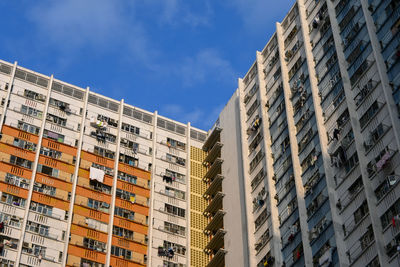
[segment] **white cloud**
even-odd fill
[[[286,14],[289,10],[290,7],[294,4],[295,0],[282,0],[278,1],[264,0],[229,0],[225,2],[230,5],[236,9],[241,18],[245,24],[246,29],[253,32],[258,32],[270,26],[279,20],[283,19],[282,15]]]
[[[72,57],[76,57],[78,53],[84,49],[91,52],[100,54],[105,51],[119,52],[123,51],[126,58],[140,61],[145,64],[147,58],[154,55],[154,49],[151,49],[149,38],[141,24],[135,17],[135,7],[132,2],[127,1],[95,0],[67,0],[65,1],[44,1],[38,4],[29,12],[29,16],[38,34],[37,39],[41,40],[38,45],[52,47],[60,52],[61,56]]]
[[[204,82],[207,78],[211,77],[217,81],[224,82],[229,81],[229,83],[235,80],[236,75],[230,62],[222,57],[218,51],[214,49],[204,49],[192,57],[188,57],[183,60],[179,65],[176,70],[175,74],[181,76],[183,84],[189,87],[195,85],[195,84]]]

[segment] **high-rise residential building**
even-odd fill
[[[204,154],[201,149],[206,136],[206,132],[164,117],[109,98],[55,79],[6,62],[0,61],[1,130],[0,149],[0,256],[1,266],[78,266],[86,267],[114,266],[166,266],[181,267],[190,266],[190,241],[193,240],[193,259],[205,262],[207,258],[202,249],[202,237],[197,235],[205,221],[202,216],[202,189],[196,189],[205,169],[201,164]],[[190,217],[200,222],[190,225]],[[197,197],[191,196],[191,192],[197,193]]]
[[[1,134],[0,145],[0,257],[2,266],[145,266],[168,267],[363,266],[400,266],[400,1],[394,0],[297,0],[261,52],[257,52],[256,59],[221,112],[213,127],[207,133],[188,124],[183,124],[92,92],[6,62],[0,61]]]
[[[207,167],[206,179],[209,195],[208,214],[210,231],[207,247],[211,262],[215,259],[217,266],[366,266],[400,266],[400,158],[399,154],[400,136],[400,2],[395,0],[297,0],[281,23],[276,23],[276,31],[261,52],[257,52],[255,61],[244,78],[239,80],[237,89],[223,110],[207,138],[203,148],[209,154],[204,162]]]

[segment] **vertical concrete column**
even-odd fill
[[[187,156],[186,160],[187,164],[186,173],[187,180],[186,187],[186,215],[187,213],[186,220],[187,235],[186,242],[186,251],[188,251],[186,259],[187,260],[186,265],[186,266],[190,266],[190,259],[191,253],[190,249],[191,239],[191,220],[190,222],[191,215],[190,217],[191,208],[190,203],[191,203],[190,199],[191,193],[190,195],[191,190],[190,188],[191,178],[190,174],[191,158],[191,149],[190,145],[191,141],[190,137],[191,125],[189,121],[187,124],[187,133],[186,131],[187,139],[186,144],[187,152]]]
[[[17,61],[15,61],[14,64],[10,77],[10,79],[8,85],[9,86],[8,89],[6,98],[4,103],[3,110],[3,111],[0,117],[0,134],[2,131],[2,127],[4,123],[4,120],[6,112],[8,107],[8,103],[13,86],[15,74],[17,67]]]
[[[124,103],[124,99],[123,98],[120,102],[119,116],[118,125],[118,132],[116,140],[117,144],[116,147],[114,165],[114,172],[112,192],[110,208],[110,218],[108,228],[108,235],[106,247],[106,265],[104,266],[110,266],[110,261],[112,241],[113,226],[114,218],[114,214],[116,198],[116,191],[117,187],[119,159],[121,134],[122,122],[122,120]]]
[[[326,134],[327,131],[325,127],[321,102],[321,98],[319,96],[318,82],[316,78],[317,72],[316,74],[315,63],[313,58],[310,36],[308,32],[308,26],[306,13],[306,9],[304,4],[304,0],[297,0],[299,14],[302,25],[301,29],[304,42],[305,55],[308,69],[311,91],[313,104],[320,143],[320,147],[323,160],[323,166],[325,170],[325,177],[326,181],[331,212],[333,225],[335,232],[336,247],[338,252],[340,262],[346,262],[345,257],[345,244],[342,237],[337,234],[343,232],[342,225],[336,211],[336,194],[334,178],[334,171],[330,165],[330,156],[328,153],[328,138]],[[327,4],[332,4],[332,1],[326,1]],[[335,9],[332,7],[331,11],[334,12]]]
[[[263,68],[264,70],[263,62],[263,58],[260,52],[257,52],[256,56],[257,60],[257,65],[259,81],[259,93],[260,104],[262,111],[262,127],[264,134],[263,138],[263,142],[265,149],[266,171],[266,186],[268,190],[269,194],[268,196],[270,205],[268,208],[269,209],[272,225],[272,240],[269,242],[273,242],[273,246],[271,246],[273,251],[270,255],[274,255],[277,267],[278,266],[282,265],[283,262],[281,250],[282,246],[281,241],[281,235],[279,227],[279,222],[278,217],[279,215],[277,207],[277,202],[274,197],[277,193],[276,189],[275,184],[272,179],[274,172],[272,154],[271,148],[272,144],[271,140],[271,136],[268,123],[269,119],[269,114],[266,108],[267,99],[264,90],[266,88],[266,81],[265,83]],[[255,261],[254,265],[258,263]],[[263,90],[261,93],[261,87]]]
[[[386,105],[388,109],[390,118],[392,123],[393,130],[396,140],[397,148],[400,149],[400,115],[398,114],[398,110],[393,98],[391,85],[390,87],[389,83],[390,83],[387,73],[387,69],[382,55],[382,51],[379,42],[376,32],[376,27],[368,9],[368,1],[361,0],[362,11],[363,11],[370,40],[378,70],[379,76],[382,84],[383,90],[383,94],[385,98]],[[383,263],[380,264],[384,265]]]
[[[155,174],[156,168],[156,157],[155,157],[157,150],[157,141],[156,143],[157,137],[157,123],[158,113],[156,110],[154,113],[153,129],[153,133],[152,152],[153,150],[152,159],[151,177],[150,196],[149,218],[149,226],[148,247],[148,257],[147,266],[153,266],[152,263],[152,248],[153,244],[154,218],[154,212],[153,208],[154,208],[155,181],[156,173]]]
[[[65,266],[67,258],[68,252],[68,247],[70,236],[72,222],[74,205],[76,194],[76,189],[80,164],[81,153],[82,149],[83,139],[85,129],[86,115],[87,108],[88,104],[88,98],[90,90],[88,86],[86,89],[84,103],[83,112],[82,110],[81,126],[78,144],[75,166],[73,177],[73,182],[70,201],[68,222],[67,223],[66,238],[64,246],[64,250],[62,260],[62,266]]]
[[[25,210],[25,215],[23,219],[21,231],[21,236],[18,243],[17,252],[17,257],[16,261],[15,266],[19,266],[21,258],[22,247],[25,234],[28,216],[29,209],[32,197],[34,182],[37,170],[38,161],[40,153],[41,144],[42,142],[44,129],[48,110],[50,96],[51,94],[51,89],[54,77],[51,74],[50,80],[48,84],[46,100],[45,104],[45,108],[43,112],[42,122],[40,130],[36,153],[35,154],[35,160],[33,166],[32,174],[29,186],[28,198],[27,198]]]
[[[285,63],[284,55],[285,53],[282,27],[280,23],[277,23],[277,27],[276,31],[277,35],[279,54],[279,61],[281,62],[281,66],[283,85],[284,96],[285,102],[290,143],[293,168],[294,173],[297,198],[299,215],[301,233],[303,244],[303,249],[305,265],[310,267],[313,266],[312,257],[312,253],[310,244],[308,241],[308,233],[307,212],[305,202],[305,193],[302,181],[302,171],[298,155],[298,147],[296,133],[297,131],[294,122],[294,112],[290,97],[290,89],[288,73],[288,69]]]

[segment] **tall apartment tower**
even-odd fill
[[[387,0],[298,0],[281,23],[276,23],[276,31],[262,51],[257,53],[256,60],[243,79],[239,79],[238,88],[225,107],[207,138],[203,148],[209,154],[205,160],[207,171],[204,177],[208,187],[209,203],[207,209],[209,237],[207,247],[211,262],[215,260],[217,266],[336,266],[400,266],[400,157],[399,153],[400,137],[400,2]]]
[[[44,75],[1,61],[0,66],[0,95],[1,101],[0,136],[0,266],[79,266],[86,267],[121,266],[165,266],[172,267],[201,266],[194,264],[190,265],[190,242],[197,239],[191,236],[190,211],[202,208],[191,204],[190,192],[202,189],[191,188],[191,177],[202,179],[202,169],[191,170],[190,166],[199,167],[192,162],[202,162],[201,148],[206,136],[205,132],[158,115],[103,96]],[[195,257],[206,257],[194,251]]]

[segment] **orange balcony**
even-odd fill
[[[57,142],[53,140],[45,138],[43,138],[42,141],[42,146],[45,147],[55,150],[60,151],[60,152],[75,156],[77,155],[77,148],[69,146],[65,144]]]
[[[1,181],[0,184],[0,191],[3,192],[20,197],[26,199],[27,199],[28,195],[28,190],[26,189],[21,188],[17,186],[9,184],[6,183]]]
[[[81,158],[90,162],[94,162],[94,163],[102,165],[113,169],[114,167],[114,160],[104,157],[99,156],[86,151],[82,151],[81,154]]]
[[[123,218],[116,216],[114,218],[114,225],[119,227],[123,228],[136,232],[146,235],[148,231],[148,227]]]
[[[11,127],[7,125],[3,125],[2,129],[2,133],[22,139],[27,141],[32,142],[37,144],[39,139],[38,136],[24,131]]]
[[[113,235],[112,238],[112,245],[119,246],[117,247],[122,247],[129,250],[143,254],[146,254],[147,250],[147,246],[145,245],[139,244],[137,243],[124,238],[118,237]]]
[[[32,195],[32,201],[55,207],[60,209],[68,211],[69,209],[69,202],[51,196],[36,192],[33,192]]]
[[[111,255],[110,262],[110,266],[129,267],[141,267],[146,266],[143,261],[143,260],[138,258],[136,259],[132,259],[133,261],[127,260],[126,260],[122,257],[118,257]],[[136,263],[139,262],[140,261],[144,263]],[[132,262],[135,261],[138,261],[136,262]]]
[[[86,187],[77,186],[76,190],[76,194],[79,195],[96,200],[104,202],[111,203],[111,196],[108,194],[93,190],[85,188]]]
[[[39,158],[39,163],[50,167],[55,168],[61,171],[67,172],[68,173],[73,174],[75,169],[75,166],[65,163],[65,162],[42,155],[40,155]]]
[[[115,199],[116,203],[116,207],[117,206],[133,211],[144,215],[148,215],[149,213],[149,208],[135,203],[135,204],[132,203],[128,201],[118,198]]]
[[[72,184],[68,182],[66,182],[56,178],[53,178],[49,176],[39,173],[37,173],[36,176],[35,180],[36,182],[51,186],[70,192],[71,192],[72,188]]]
[[[110,215],[106,213],[85,207],[75,204],[74,207],[74,213],[77,214],[97,220],[103,222],[107,224],[109,223],[109,217]]]
[[[148,189],[143,188],[137,185],[136,185],[126,182],[119,180],[117,182],[117,188],[118,188],[137,194],[146,197],[150,198],[150,190]]]
[[[85,248],[74,245],[69,244],[68,249],[68,255],[72,255],[76,256],[101,263],[105,264],[106,254],[98,251]]]

